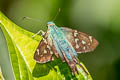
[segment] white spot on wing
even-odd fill
[[[76,48],[79,48],[79,46],[80,45],[76,44]]]
[[[40,55],[41,58],[43,55]]]
[[[37,52],[39,56],[39,49],[37,49]]]
[[[52,50],[51,52],[50,50],[50,54],[53,54]]]
[[[74,36],[77,37],[78,33],[76,32],[74,32]]]
[[[90,42],[92,42],[92,36],[89,36]]]
[[[54,60],[53,56],[52,58],[52,62]]]
[[[87,44],[90,45],[90,43]]]
[[[50,49],[51,49],[50,46],[47,45],[47,48]]]
[[[44,53],[47,53],[46,49],[45,51],[44,49]]]
[[[82,44],[86,44],[87,43],[83,40],[82,39]]]
[[[83,49],[85,50],[86,48],[84,45]]]
[[[44,39],[43,37],[44,43],[48,44],[47,43],[46,39]]]
[[[75,38],[75,43],[76,43],[80,40],[78,38]]]
[[[75,33],[77,33],[77,30],[75,30]]]

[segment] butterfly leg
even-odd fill
[[[72,60],[72,61],[69,60],[63,50],[62,52],[64,57],[70,68],[72,71],[73,76],[77,71],[76,63]]]
[[[69,62],[71,63],[68,63],[70,67],[72,70],[72,71],[73,76],[76,72],[78,74],[77,68],[75,63],[73,62]]]
[[[45,32],[41,30],[40,29],[37,33],[32,36],[33,37],[34,37],[39,34],[42,33],[41,37],[42,36],[46,33]]]
[[[88,74],[88,73],[85,69],[81,63],[79,63],[79,61],[75,58],[73,59],[75,63],[79,65],[86,74],[87,76]]]

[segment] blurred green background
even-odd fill
[[[35,33],[41,29],[45,31],[46,31],[46,23],[49,21],[53,20],[53,19],[60,7],[62,10],[57,17],[57,18],[54,22],[59,26],[66,26],[70,28],[76,29],[82,32],[84,32],[93,36],[99,41],[99,46],[94,50],[96,51],[85,54],[80,54],[79,57],[81,61],[85,64],[88,70],[91,74],[94,80],[120,80],[120,0],[0,0],[0,10],[11,20],[18,25],[25,29]],[[2,68],[3,74],[6,80],[14,80],[14,76],[13,75],[8,52],[6,41],[1,29],[0,30],[0,65]],[[40,20],[40,22],[35,21],[31,20],[26,20],[21,19],[25,16],[27,16],[36,19]]]

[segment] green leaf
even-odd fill
[[[34,59],[33,58],[34,53],[39,43],[42,38],[43,37],[39,36],[38,35],[33,38],[31,37],[35,34],[34,33],[27,31],[21,28],[12,22],[1,12],[0,13],[0,26],[5,36],[7,42],[9,53],[10,60],[12,65],[13,69],[14,76],[16,80],[65,80],[63,79],[72,80],[92,80],[92,79],[89,73],[88,76],[87,76],[80,66],[77,65],[77,67],[79,70],[79,74],[76,74],[74,77],[71,72],[71,71],[66,63],[61,63],[63,62],[59,59],[56,59],[56,57],[54,61],[46,63],[47,64],[40,64],[36,63]],[[84,67],[87,72],[88,72],[84,65],[81,63]]]
[[[0,80],[4,80],[3,74],[2,73],[1,66],[0,68]]]

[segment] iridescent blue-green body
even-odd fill
[[[64,52],[66,57],[67,57],[68,60],[72,61],[72,56],[77,56],[77,54],[73,47],[71,45],[66,38],[65,35],[62,30],[55,25],[53,22],[52,24],[54,24],[54,25],[53,25],[50,27],[48,27],[49,31],[50,34],[47,36],[50,36],[54,42],[53,44],[54,44],[57,49],[58,47],[57,52],[60,54],[58,55],[62,55],[59,57],[64,58],[63,52]],[[51,21],[50,23],[51,25]],[[58,50],[59,49],[61,50]]]
[[[51,56],[54,54],[59,58],[60,57],[64,63],[66,61],[72,70],[73,72],[74,73],[78,71],[76,66],[77,64],[81,66],[85,72],[87,74],[88,74],[83,67],[79,62],[78,57],[77,59],[78,53],[82,53],[89,52],[94,50],[98,44],[97,40],[91,36],[84,34],[86,33],[79,32],[76,30],[75,30],[68,28],[62,27],[58,27],[52,22],[48,22],[47,27],[48,25],[48,29],[47,31],[43,36],[43,38],[38,47],[35,53],[34,58],[38,63],[43,63],[54,60],[55,59]]]

